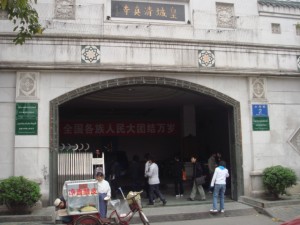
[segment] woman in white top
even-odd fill
[[[107,210],[107,200],[109,200],[111,196],[111,189],[109,183],[104,179],[104,175],[102,172],[98,172],[96,175],[96,179],[98,180],[98,185],[99,203],[99,211],[101,218],[106,218]]]
[[[220,212],[223,213],[224,213],[224,196],[226,189],[226,178],[229,177],[229,173],[227,169],[225,168],[226,164],[224,161],[221,161],[218,167],[215,169],[213,177],[211,181],[211,188],[214,188],[213,197],[213,209],[210,210],[210,212],[214,213],[218,212],[217,207],[218,195],[220,198]]]

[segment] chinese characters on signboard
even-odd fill
[[[185,6],[176,4],[170,4],[150,3],[142,2],[112,1],[111,12],[111,17],[123,18],[144,19],[156,20],[179,21],[185,21]]]
[[[71,188],[73,189],[68,190],[68,196],[71,197],[76,197],[85,196],[98,195],[97,190],[96,188],[90,188],[86,187],[84,188],[80,187],[77,189]]]
[[[38,112],[38,104],[36,103],[16,103],[16,117],[15,134],[18,135],[37,135]]]
[[[166,135],[168,136],[177,135],[179,132],[179,128],[178,123],[173,121],[157,122],[140,122],[136,121],[130,122],[95,122],[96,121],[90,122],[85,122],[87,121],[81,122],[71,121],[69,122],[64,122],[60,123],[60,134],[65,136],[68,135],[98,136],[162,136]]]

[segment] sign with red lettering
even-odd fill
[[[82,188],[78,186],[78,189],[73,188],[68,190],[68,196],[71,197],[77,197],[86,196],[97,195],[97,190],[96,188],[92,188],[86,187],[87,188]]]
[[[70,135],[74,136],[78,135],[83,136],[171,136],[179,134],[179,127],[178,122],[174,121],[164,121],[146,122],[136,121],[128,122],[130,121],[122,122],[108,122],[110,121],[99,122],[91,121],[93,122],[85,121],[65,121],[60,123],[60,134],[64,136],[68,136]]]

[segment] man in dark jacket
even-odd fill
[[[202,186],[203,185],[197,185],[195,179],[196,181],[196,178],[200,177],[203,175],[203,171],[200,162],[197,161],[197,157],[196,156],[192,156],[191,158],[191,162],[193,166],[192,183],[193,183],[192,190],[188,199],[188,200],[193,201],[194,201],[196,196],[197,190],[199,191],[201,201],[202,200],[206,200],[206,198],[204,190]]]
[[[178,156],[175,156],[174,159],[174,163],[173,174],[174,180],[175,194],[176,198],[184,196],[183,195],[183,181],[182,177],[184,169],[184,165],[183,162],[181,162]]]

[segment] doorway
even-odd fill
[[[179,153],[184,161],[188,161],[191,154],[199,154],[204,165],[211,152],[220,152],[229,165],[231,176],[231,198],[237,200],[239,196],[243,194],[243,183],[240,114],[239,102],[221,93],[203,86],[185,81],[176,79],[157,77],[134,77],[130,78],[122,78],[105,81],[83,87],[65,94],[51,101],[50,106],[51,110],[50,123],[51,131],[50,148],[51,152],[50,156],[51,174],[50,201],[58,195],[57,184],[57,160],[60,143],[89,143],[90,151],[100,148],[102,151],[121,152],[125,153],[128,163],[137,155],[142,158],[145,153],[151,152],[161,164],[162,172],[162,179],[168,176],[168,162],[174,155]],[[124,126],[131,124],[136,128],[129,133],[122,133],[123,129],[115,134],[116,130],[102,131],[105,133],[78,133],[78,135],[66,135],[61,129],[64,123],[72,121],[76,123],[81,122],[85,125],[102,122],[103,126],[112,127],[118,123]],[[156,127],[160,126],[160,133],[156,130],[143,131],[136,130],[139,124],[144,124],[144,128],[150,124]],[[165,125],[162,129],[162,124],[172,125],[172,132],[168,133]],[[190,120],[188,115],[193,115],[194,119]]]

